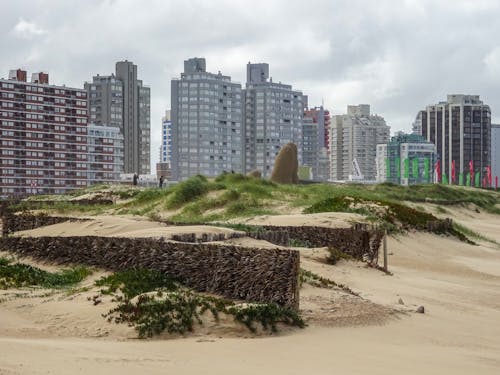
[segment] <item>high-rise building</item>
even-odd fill
[[[330,113],[321,106],[309,109],[305,109],[303,118],[302,151],[302,165],[311,167],[313,181],[328,181],[330,172],[328,151],[329,141]]]
[[[299,165],[305,167],[309,167],[311,172],[311,178],[315,181],[318,170],[318,158],[319,154],[318,133],[318,123],[313,123],[313,118],[308,116],[304,115],[302,129],[302,160],[299,161]]]
[[[172,157],[172,179],[180,181],[197,174],[213,177],[225,172],[244,172],[243,148],[242,97],[241,84],[232,82],[230,77],[220,73],[215,74],[206,71],[206,62],[204,58],[192,58],[184,61],[184,70],[179,79],[172,79],[171,84]]]
[[[427,141],[421,136],[413,134],[401,134],[392,137],[390,142],[377,145],[376,166],[377,170],[376,181],[380,183],[387,182],[408,186],[409,185],[434,182],[434,165],[436,158],[435,149],[435,145]]]
[[[492,185],[496,187],[495,181],[497,177],[500,179],[500,124],[491,124],[491,159],[492,163],[491,168],[492,168],[491,172],[492,176]]]
[[[87,94],[85,90],[49,84],[49,76],[45,73],[32,74],[32,82],[27,82],[27,72],[20,70],[10,72],[8,80],[0,79],[0,120],[1,142],[0,165],[1,170],[0,195],[20,196],[39,193],[48,194],[64,193],[87,185],[87,124],[88,120],[87,107]]]
[[[318,140],[320,148],[324,147],[329,150],[329,135],[331,124],[331,118],[329,110],[326,109],[322,106],[318,106],[320,107],[309,108],[304,111],[304,117],[308,117],[312,119],[313,123],[318,123]]]
[[[312,179],[316,181],[327,181],[329,177],[329,166],[328,151],[326,146],[328,143],[328,133],[325,129],[325,119],[330,123],[329,115],[325,117],[325,112],[322,107],[318,107],[311,109],[305,109],[303,118],[302,137],[302,156],[301,165],[311,167]]]
[[[99,125],[119,126],[124,138],[124,173],[150,174],[150,88],[143,85],[142,81],[137,78],[137,66],[128,61],[121,61],[116,63],[115,74],[110,76],[94,76],[92,83],[86,83],[85,87],[88,93],[90,118],[92,122]]]
[[[451,184],[471,184],[471,178],[467,179],[471,171],[474,176],[473,186],[476,182],[482,182],[487,167],[491,165],[490,141],[491,129],[491,116],[490,107],[482,102],[477,95],[448,95],[447,100],[434,105],[427,106],[425,110],[419,112],[417,118],[421,116],[421,133],[426,140],[435,144],[439,165],[439,170],[443,180]]]
[[[370,114],[370,106],[366,104],[361,104],[357,106],[348,106],[346,115],[341,115],[333,116],[330,135],[330,180],[334,181],[341,180],[348,180],[352,176],[357,176],[361,172],[364,181],[375,181],[376,177],[376,158],[377,144],[387,143],[390,136],[390,128],[386,123],[383,117]],[[361,171],[357,171],[358,166]]]
[[[165,115],[162,119],[161,143],[160,148],[159,163],[170,163],[172,155],[172,127],[171,114],[169,109],[165,114]]]
[[[89,121],[96,125],[114,126],[123,129],[123,84],[114,74],[110,76],[102,76],[98,75],[93,77],[92,83],[85,83],[84,86],[88,93],[89,113]]]
[[[247,63],[247,81],[243,100],[245,128],[245,163],[246,171],[259,170],[263,177],[269,177],[273,169],[275,159],[280,150],[285,144],[292,142],[297,145],[299,162],[302,158],[302,124],[303,112],[306,105],[302,92],[293,90],[291,85],[273,82],[269,75],[269,65],[265,63],[255,64]]]
[[[96,125],[91,123],[87,128],[88,171],[88,185],[100,183],[119,182],[121,173],[123,173],[123,136],[119,128],[115,126]]]
[[[171,114],[170,110],[167,110],[164,117],[162,119],[161,144],[159,150],[159,161],[156,165],[156,172],[158,180],[162,175],[164,179],[169,180],[171,179],[171,170],[172,148],[172,127]]]

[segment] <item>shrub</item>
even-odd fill
[[[11,263],[4,259],[0,261],[0,288],[4,289],[31,286],[39,286],[45,288],[58,288],[70,286],[78,283],[91,274],[90,269],[83,267],[77,267],[60,271],[55,273],[48,272],[36,267],[20,263]]]
[[[351,259],[351,257],[347,254],[343,253],[342,251],[338,249],[333,247],[329,247],[328,250],[329,254],[327,258],[327,262],[331,264],[335,264],[342,259]]]
[[[165,275],[159,272],[146,270],[127,270],[102,278],[95,283],[99,286],[108,286],[101,293],[114,295],[118,305],[103,316],[110,322],[125,323],[135,327],[140,338],[150,337],[163,332],[182,334],[192,330],[195,323],[202,324],[201,316],[208,310],[217,321],[221,312],[233,316],[235,320],[245,324],[251,331],[255,333],[255,323],[261,323],[264,330],[270,329],[276,331],[276,324],[280,322],[290,325],[304,327],[304,323],[296,311],[273,304],[254,304],[239,306],[230,301],[217,297],[202,295],[182,286]],[[158,292],[154,294],[146,294],[154,291]]]
[[[305,323],[295,310],[281,307],[275,304],[250,304],[243,307],[237,306],[232,306],[227,309],[228,313],[234,316],[235,320],[243,323],[252,332],[257,332],[253,322],[259,322],[265,331],[269,328],[274,332],[278,331],[276,324],[280,322],[292,326],[297,326],[301,328],[305,327]]]
[[[126,299],[130,299],[140,294],[153,291],[159,288],[163,288],[172,291],[179,289],[179,284],[164,273],[159,271],[144,269],[133,269],[124,271],[117,272],[109,276],[103,277],[94,283],[98,286],[106,286],[107,288],[100,291],[104,294],[111,294],[119,290],[121,291]]]

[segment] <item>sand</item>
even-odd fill
[[[361,223],[366,222],[365,217],[359,214],[351,213],[333,212],[324,212],[326,213],[306,214],[274,215],[265,215],[249,218],[240,218],[229,220],[233,223],[239,223],[251,225],[287,226],[317,226],[335,228],[351,228],[353,223]]]
[[[196,233],[199,236],[204,233],[224,234],[228,236],[232,233],[238,232],[231,229],[225,228],[201,225],[185,226],[169,226],[162,223],[134,217],[112,216],[96,216],[85,218],[88,221],[67,222],[41,227],[33,230],[19,231],[14,235],[35,237],[44,236],[92,236],[145,238],[146,237],[171,239],[174,234]]]
[[[108,302],[97,306],[87,303],[87,292],[70,296],[51,296],[31,298],[16,298],[0,303],[0,374],[163,374],[167,373],[178,374],[396,374],[416,373],[423,374],[500,374],[500,248],[489,242],[482,242],[480,246],[472,246],[450,238],[429,234],[411,233],[404,236],[390,237],[388,241],[390,276],[356,262],[343,261],[334,266],[322,263],[326,249],[300,249],[302,267],[348,285],[363,298],[358,298],[339,291],[305,286],[301,291],[301,310],[309,324],[308,328],[289,330],[277,335],[252,338],[238,330],[201,330],[192,336],[174,339],[136,340],[130,328],[107,323],[98,315],[110,306]],[[485,235],[497,238],[500,228],[498,217],[476,212],[469,221]],[[414,313],[419,305],[425,306],[426,314]]]

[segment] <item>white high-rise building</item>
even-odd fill
[[[291,142],[297,144],[298,154],[298,160],[302,160],[302,120],[306,100],[301,91],[293,90],[291,85],[273,82],[269,75],[269,65],[265,63],[255,64],[247,63],[247,80],[243,103],[245,127],[245,167],[247,172],[254,170],[260,170],[263,177],[271,176],[276,156],[284,145]]]
[[[181,181],[198,174],[213,178],[223,172],[244,172],[243,147],[242,96],[241,84],[232,82],[230,76],[225,76],[220,73],[210,73],[206,71],[206,62],[204,58],[192,58],[184,62],[184,71],[179,79],[172,79],[171,84],[172,150],[171,158],[172,176],[173,181]]]
[[[350,176],[355,175],[354,161],[355,159],[363,176],[365,181],[375,181],[376,177],[376,160],[377,144],[387,143],[390,136],[390,128],[386,123],[383,117],[376,115],[371,115],[370,110],[370,106],[366,104],[361,104],[356,106],[348,106],[347,110],[347,114],[334,116],[332,118],[330,134],[330,180],[335,181],[344,180],[348,180]]]
[[[161,143],[160,148],[159,163],[170,163],[172,154],[172,127],[171,114],[170,110],[166,110],[164,118],[163,116],[162,120]]]

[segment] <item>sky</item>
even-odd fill
[[[208,70],[215,73],[219,71],[244,85],[247,62],[268,62],[273,81],[291,84],[308,95],[310,107],[323,104],[334,114],[344,114],[348,104],[370,104],[372,112],[383,116],[393,132],[401,130],[409,131],[418,111],[445,99],[447,94],[476,94],[491,107],[493,122],[500,122],[500,0],[490,0],[195,0],[0,0],[0,77],[7,78],[9,69],[24,68],[29,73],[43,71],[49,73],[51,83],[83,88],[83,84],[97,74],[108,75],[114,72],[115,62],[126,59],[138,65],[138,76],[151,90],[151,109],[152,167],[157,162],[160,141],[161,117],[170,106],[170,81],[181,74],[185,58],[206,57]]]

